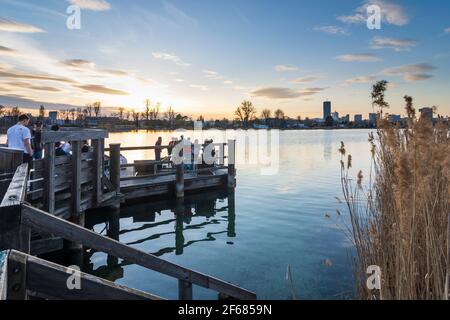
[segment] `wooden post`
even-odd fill
[[[110,144],[110,180],[115,189],[117,193],[120,193],[120,144]]]
[[[177,198],[184,198],[184,164],[182,163],[177,165],[176,166],[176,183],[175,187],[176,195]]]
[[[16,249],[28,253],[30,249],[30,229],[27,227],[21,224],[22,203],[26,197],[26,193],[28,173],[28,164],[26,163],[20,165],[17,169],[6,193],[0,204],[0,250],[11,249]]]
[[[72,171],[72,202],[73,206],[72,215],[72,221],[78,224],[77,220],[81,212],[81,145],[80,141],[72,141],[72,155],[71,159]]]
[[[102,201],[103,189],[102,185],[103,165],[104,150],[103,149],[104,144],[100,141],[104,141],[104,139],[96,139],[92,141],[94,156],[94,164],[95,168],[94,185],[94,190],[95,194],[94,195],[96,206],[100,205]]]
[[[229,189],[234,189],[236,185],[235,180],[236,173],[235,166],[235,158],[236,160],[235,153],[235,140],[228,140],[228,145],[227,143],[228,149],[228,170],[227,185]]]
[[[22,150],[12,149],[4,147],[0,147],[0,173],[14,173],[16,169],[23,161],[23,152]]]
[[[229,237],[236,237],[235,226],[235,217],[236,219],[235,210],[235,195],[234,190],[228,194],[228,200],[227,198],[228,204],[228,216],[227,235]]]
[[[26,256],[18,254],[14,251],[10,251],[8,255],[7,272],[7,280],[6,300],[27,300],[26,286],[27,262]]]
[[[54,181],[55,175],[55,143],[46,143],[44,147],[45,152],[44,165],[44,191],[43,196],[44,206],[44,210],[52,214],[54,213],[55,209],[55,194],[54,189],[55,185]]]
[[[193,299],[192,284],[191,282],[184,280],[179,279],[178,283],[179,289],[179,300],[191,300]]]

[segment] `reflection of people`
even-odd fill
[[[161,149],[162,143],[162,137],[159,137],[155,144],[155,160],[157,161],[161,161],[161,153],[162,147]]]
[[[31,133],[27,126],[30,120],[27,115],[20,115],[17,124],[9,128],[7,132],[7,144],[9,148],[19,149],[23,151],[23,163],[30,163],[32,159],[33,154],[33,150],[31,144]]]

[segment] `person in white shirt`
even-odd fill
[[[23,163],[27,162],[30,163],[32,159],[33,154],[33,150],[31,146],[31,132],[27,127],[29,123],[30,119],[27,115],[20,115],[17,124],[9,128],[7,132],[7,144],[9,148],[18,149],[23,151]]]

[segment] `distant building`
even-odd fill
[[[420,109],[419,110],[420,114],[421,112],[421,117],[429,119],[431,121],[433,121],[433,108],[428,107],[424,107]]]
[[[343,123],[349,123],[350,121],[350,115],[348,114],[346,115],[339,120]]]
[[[333,112],[331,116],[332,116],[333,120],[337,122],[338,120],[339,122],[339,114],[336,110],[335,112]]]
[[[388,119],[389,121],[394,123],[402,121],[401,120],[401,116],[399,115],[392,114],[390,115],[389,115]]]
[[[377,122],[378,116],[376,113],[369,113],[369,123],[374,124]]]
[[[363,116],[360,114],[355,114],[354,117],[354,122],[357,123],[361,123],[363,120]]]
[[[331,101],[324,101],[323,104],[323,120],[327,120],[325,119],[329,116],[331,116]]]
[[[48,119],[49,118],[51,123],[53,124],[57,122],[58,112],[56,111],[49,111],[48,115]]]

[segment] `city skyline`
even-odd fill
[[[65,104],[79,106],[99,100],[106,108],[143,108],[145,99],[161,102],[163,110],[170,106],[184,114],[209,118],[231,117],[242,100],[251,100],[257,109],[282,109],[289,117],[321,118],[323,101],[330,99],[340,114],[367,114],[372,112],[370,97],[371,86],[376,80],[386,79],[391,83],[386,98],[391,105],[389,113],[403,115],[403,95],[413,95],[416,108],[437,105],[439,114],[450,115],[450,93],[448,89],[450,69],[450,3],[428,5],[421,1],[349,1],[339,4],[328,1],[286,1],[279,3],[264,1],[228,1],[223,3],[203,1],[135,1],[131,4],[113,0],[48,0],[39,2],[0,0],[0,104],[38,109],[41,102],[49,110]],[[368,30],[365,19],[365,6],[376,3],[382,10],[381,30]],[[66,27],[67,7],[73,3],[81,8],[81,30],[71,30]]]

